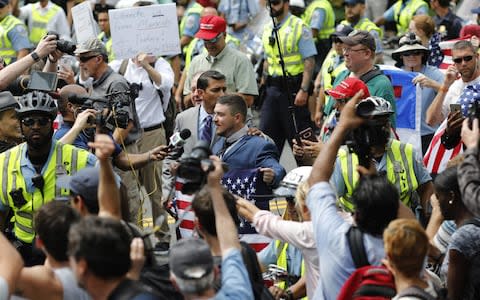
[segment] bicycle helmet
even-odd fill
[[[29,115],[35,112],[42,113],[48,115],[53,121],[57,115],[57,107],[55,103],[53,98],[47,93],[39,91],[32,91],[22,96],[19,101],[19,105],[20,107],[16,109],[17,114],[19,118]]]
[[[279,197],[287,197],[294,198],[296,193],[297,187],[301,182],[306,181],[311,172],[312,168],[311,166],[303,166],[294,169],[289,172],[282,180],[278,188],[273,193]]]
[[[364,118],[375,118],[380,117],[389,116],[395,112],[391,108],[391,104],[383,98],[376,96],[371,96],[359,102],[356,107],[357,116],[358,115]]]

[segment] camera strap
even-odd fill
[[[383,74],[383,72],[379,67],[375,65],[371,70],[361,76],[360,77],[359,79],[366,83],[375,77]]]

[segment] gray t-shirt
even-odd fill
[[[91,299],[87,292],[79,287],[76,280],[75,276],[70,268],[66,267],[65,268],[53,269],[56,276],[60,281],[62,285],[63,289],[63,299],[89,300]]]
[[[466,279],[463,295],[463,299],[479,299],[480,295],[480,227],[472,224],[467,224],[458,228],[452,236],[452,240],[448,248],[441,270],[441,274],[446,282],[449,264],[449,250],[456,250],[462,254],[468,262],[469,269],[466,275],[465,281]]]

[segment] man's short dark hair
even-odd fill
[[[124,276],[129,270],[131,266],[130,255],[130,249],[131,237],[125,227],[120,221],[109,218],[105,218],[94,216],[87,216],[71,228],[69,234],[69,240],[68,255],[73,257],[77,261],[83,259],[87,262],[89,271],[99,278],[106,279],[112,279]]]
[[[444,8],[446,8],[450,6],[450,1],[452,0],[437,0],[439,5]]]
[[[38,236],[42,241],[47,252],[56,260],[60,262],[64,262],[68,261],[67,251],[68,243],[68,235],[70,227],[74,224],[80,221],[81,218],[78,212],[64,201],[57,201],[55,200],[42,206],[36,213],[34,221],[34,228]]]
[[[208,87],[210,78],[211,79],[216,80],[224,80],[226,79],[225,75],[215,70],[210,70],[206,71],[200,75],[197,81],[197,89],[201,89],[204,90]]]
[[[199,222],[202,228],[209,234],[216,237],[217,233],[215,223],[215,217],[212,200],[211,198],[209,189],[206,187],[204,187],[196,194],[192,203],[192,207]],[[223,188],[222,194],[228,209],[233,220],[235,224],[239,225],[240,223],[236,207],[236,201],[234,196],[229,192]]]
[[[377,175],[373,175],[371,176],[362,176],[353,192],[351,199],[356,208],[355,209],[356,222],[359,228],[365,232],[374,235],[381,235],[390,222],[396,218],[397,216],[399,204],[399,193],[396,187],[392,184],[388,182],[385,176]]]
[[[230,94],[232,95],[228,95],[222,96],[218,99],[217,104],[220,104],[228,106],[230,110],[232,116],[238,113],[242,115],[244,121],[246,120],[247,112],[247,106],[245,102],[244,98],[239,95],[235,94]]]

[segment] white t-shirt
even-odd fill
[[[459,103],[459,99],[464,89],[467,85],[476,84],[474,83],[480,82],[480,76],[475,79],[469,82],[464,82],[461,78],[456,80],[449,88],[442,105],[442,114],[443,118],[447,118],[449,111],[450,113],[450,104],[455,104]]]

